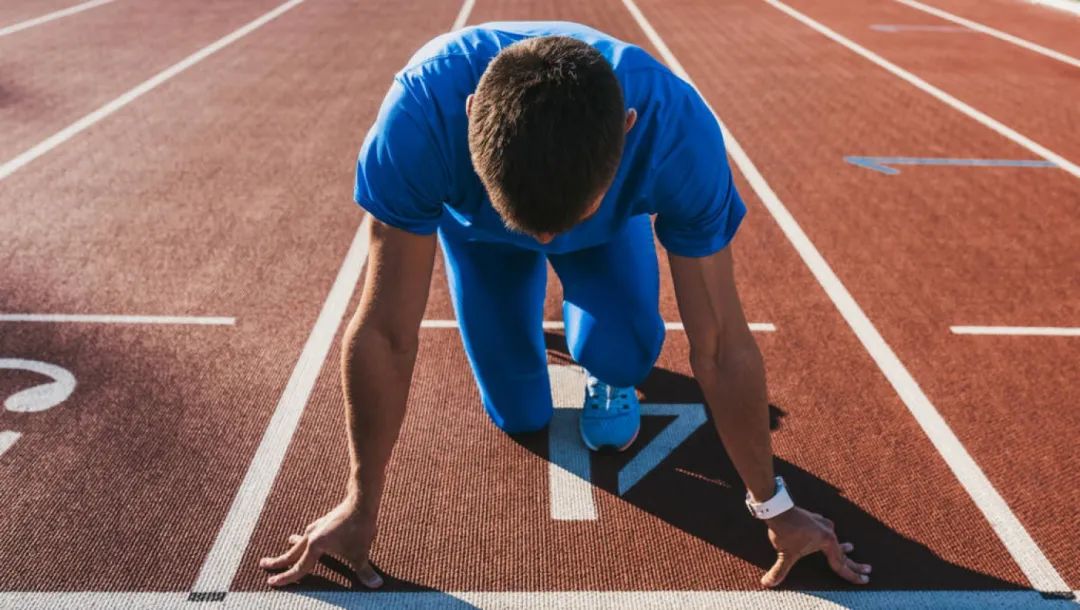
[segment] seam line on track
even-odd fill
[[[113,2],[115,0],[90,0],[83,3],[54,11],[34,18],[29,19],[4,27],[0,28],[0,37],[5,36],[72,15]]]
[[[70,139],[196,64],[247,35],[306,0],[288,0],[288,1],[167,68],[74,122],[0,166],[0,182],[29,163],[46,154]]]
[[[899,3],[971,29],[1058,61],[1080,68],[1080,60],[1064,53],[1045,47],[1008,33],[948,12],[933,6],[925,4],[916,0],[893,0]]]
[[[868,49],[856,43],[804,14],[777,0],[763,0],[763,1],[837,43],[868,60],[988,128],[1054,164],[1075,177],[1080,179],[1080,166],[995,119]]]
[[[713,111],[720,126],[731,157],[797,252],[932,443],[981,512],[1033,587],[1042,592],[1067,591],[1068,586],[1000,495],[941,415],[850,293],[787,208],[772,189],[718,115]],[[673,71],[696,88],[690,76],[633,0],[621,0]],[[764,0],[772,5],[780,4],[771,0]]]
[[[371,216],[366,213],[339,272],[270,421],[225,519],[192,587],[190,594],[227,592],[231,585],[285,457],[337,331],[359,279],[368,254]],[[456,30],[468,20],[476,0],[465,0],[452,26]]]
[[[266,500],[269,495],[333,342],[367,258],[371,216],[365,215],[282,394],[213,544],[202,565],[191,591],[212,593],[227,591],[242,560]]]

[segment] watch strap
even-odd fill
[[[755,502],[748,491],[746,498],[746,505],[752,515],[758,519],[769,519],[777,516],[789,510],[794,507],[794,503],[787,490],[786,486],[782,477],[775,477],[776,487],[776,491],[771,498],[763,502]]]

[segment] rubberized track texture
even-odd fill
[[[1080,220],[1080,67],[955,21],[965,19],[1075,60],[1080,54],[1077,18],[1020,1],[565,0],[227,0],[220,2],[9,0],[0,4],[0,541],[0,608],[358,608],[1075,607],[1080,581],[1080,460],[1075,443],[1080,431]],[[829,516],[875,570],[870,586],[855,590],[834,578],[822,557],[801,562],[780,591],[762,591],[757,580],[774,558],[763,528],[742,506],[743,487],[719,441],[693,376],[662,249],[661,314],[671,323],[659,363],[642,386],[643,431],[627,454],[590,456],[577,441],[574,409],[583,379],[569,358],[559,321],[561,289],[551,274],[545,308],[556,417],[547,431],[513,439],[491,426],[483,411],[455,325],[441,256],[436,264],[405,423],[393,457],[372,560],[387,582],[382,591],[367,592],[346,566],[329,558],[297,586],[271,591],[256,560],[285,550],[285,539],[340,500],[347,464],[338,363],[342,319],[356,307],[370,223],[350,200],[354,155],[393,75],[419,45],[449,28],[492,20],[576,20],[640,45],[695,84],[724,125],[736,182],[751,211],[733,246],[741,298],[766,361],[776,464],[801,505]]]

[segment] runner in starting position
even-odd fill
[[[799,558],[822,550],[836,574],[856,584],[868,583],[870,567],[847,558],[853,546],[839,543],[829,519],[794,506],[781,478],[774,477],[764,367],[737,296],[729,245],[746,211],[733,183],[718,122],[695,89],[641,49],[579,24],[552,22],[489,23],[439,36],[419,50],[395,79],[359,154],[354,199],[372,215],[369,257],[361,302],[343,338],[343,375],[352,466],[344,501],[290,540],[292,548],[281,557],[262,559],[264,569],[288,569],[269,578],[274,587],[294,582],[312,570],[321,554],[333,554],[350,562],[364,584],[377,588],[382,580],[368,562],[388,461],[402,422],[418,346],[418,331],[426,305],[438,233],[461,335],[486,410],[495,425],[511,434],[538,431],[553,415],[542,323],[547,261],[552,264],[564,287],[563,316],[570,355],[589,372],[580,424],[581,440],[591,448],[627,449],[637,436],[641,418],[634,386],[647,376],[659,354],[666,330],[659,312],[659,275],[653,231],[669,255],[678,306],[691,348],[690,365],[710,408],[719,435],[748,491],[747,504],[754,516],[765,520],[779,558],[762,578],[764,586],[777,586]]]

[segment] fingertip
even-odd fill
[[[841,544],[841,548],[845,553],[849,553],[853,552],[855,547],[853,543],[847,542],[848,543],[843,543]]]
[[[859,576],[859,580],[861,584],[865,584],[869,583],[870,577],[866,574],[862,574]]]

